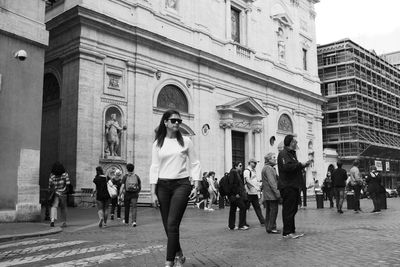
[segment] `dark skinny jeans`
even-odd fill
[[[179,239],[179,227],[188,203],[189,197],[192,188],[188,178],[184,178],[180,179],[159,179],[157,184],[156,191],[160,206],[160,211],[164,227],[167,237],[167,250],[166,261],[174,261],[176,254],[182,251]]]
[[[236,215],[236,211],[239,206],[239,228],[243,227],[245,225],[246,217],[246,205],[242,197],[238,198],[235,197],[237,196],[231,196],[229,197],[230,203],[230,209],[229,213],[228,226],[230,229],[234,229],[235,227]]]

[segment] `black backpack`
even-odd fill
[[[220,179],[219,184],[219,191],[222,197],[223,196],[228,196],[230,192],[229,183],[229,173],[225,173],[223,177]]]

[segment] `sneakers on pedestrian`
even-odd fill
[[[132,227],[136,227],[137,226],[136,222],[133,222],[132,225]]]
[[[283,238],[286,239],[296,239],[300,237],[299,235],[292,233],[284,235],[283,234]]]
[[[50,227],[54,227],[55,226],[54,222],[50,222]]]
[[[214,209],[210,208],[204,208],[204,210],[209,211],[214,211]]]
[[[174,267],[180,267],[184,266],[183,264],[185,263],[186,259],[184,256],[176,256],[175,259],[174,263]]]
[[[305,234],[303,233],[293,233],[299,237],[303,237]]]
[[[121,217],[117,217],[117,220],[121,220]]]
[[[249,228],[249,227],[245,225],[243,226],[238,228],[238,230],[248,230]]]
[[[104,222],[102,227],[105,228],[107,227],[107,224],[105,223]]]
[[[374,210],[370,213],[380,213],[382,211],[380,210]]]
[[[100,219],[99,222],[98,226],[101,228],[103,227],[103,219]]]
[[[111,214],[110,219],[113,220],[114,220],[114,214]]]
[[[282,233],[278,230],[274,229],[275,230],[268,230],[267,233],[272,234],[278,234]]]

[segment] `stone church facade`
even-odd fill
[[[127,163],[132,162],[136,165],[135,171],[142,179],[144,190],[149,189],[148,175],[151,158],[151,146],[156,128],[164,111],[171,108],[179,110],[183,118],[182,131],[192,138],[204,171],[214,170],[219,178],[232,167],[232,161],[247,161],[251,156],[260,160],[259,172],[262,166],[264,154],[277,151],[287,133],[296,133],[299,141],[298,158],[303,161],[313,156],[316,164],[308,170],[307,179],[311,182],[313,177],[322,178],[325,174],[322,151],[321,106],[324,100],[320,93],[316,52],[314,0],[205,0],[201,1],[189,0],[65,0],[56,2],[46,13],[46,23],[50,38],[45,60],[40,185],[46,187],[50,166],[56,158],[65,164],[77,188],[93,187],[92,182],[96,165],[102,165],[108,173],[119,169],[124,172]]]

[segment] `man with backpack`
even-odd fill
[[[124,200],[125,214],[124,223],[129,225],[129,220],[130,206],[132,201],[132,226],[136,228],[137,205],[140,189],[141,191],[141,181],[138,175],[134,174],[134,164],[128,163],[126,167],[128,172],[122,179],[120,194],[120,198]]]
[[[265,221],[265,220],[262,214],[261,207],[260,207],[258,194],[260,190],[260,184],[257,180],[257,177],[255,168],[257,164],[257,160],[253,158],[249,160],[249,164],[247,168],[243,171],[245,186],[247,192],[248,202],[248,207],[249,209],[251,204],[252,205],[254,209],[259,221],[261,225],[264,225]]]

